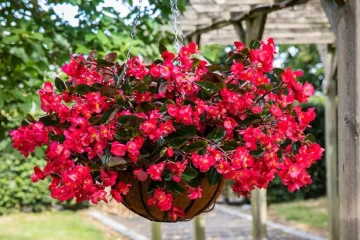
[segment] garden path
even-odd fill
[[[233,240],[252,239],[251,234],[251,216],[234,210],[235,209],[222,205],[217,205],[214,210],[206,214],[205,213],[206,231],[206,240]],[[130,214],[113,214],[105,216],[122,226],[141,237],[141,239],[151,239],[151,225],[150,221],[136,215]],[[302,232],[292,229],[286,226],[271,222],[268,222],[268,239],[271,240],[322,240],[322,238]],[[192,222],[181,222],[176,224],[170,223],[162,223],[162,240],[189,240],[193,239],[193,226]],[[98,219],[102,221],[102,220],[99,216]]]

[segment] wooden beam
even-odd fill
[[[151,239],[154,240],[160,240],[162,239],[161,232],[161,223],[159,222],[151,222],[151,227],[152,235]]]
[[[331,0],[321,0],[321,3],[328,18],[331,25],[332,29],[335,34],[337,33],[337,23],[338,15],[337,17],[338,11],[338,6],[335,1]]]
[[[264,14],[260,14],[255,17],[247,19],[246,22],[246,40],[245,42],[247,46],[250,44],[251,40],[256,39],[261,39],[263,35],[266,21],[267,14],[266,13]]]
[[[296,5],[305,3],[309,1],[310,0],[285,0],[285,1],[274,3],[261,4],[257,5],[247,13],[243,13],[235,17],[233,17],[229,19],[219,19],[215,20],[212,24],[204,26],[199,27],[194,31],[190,33],[186,34],[186,37],[192,36],[192,35],[205,33],[210,31],[224,27],[233,24],[238,23],[244,20],[252,18],[258,15],[259,14],[264,14],[268,13],[289,7]]]
[[[205,220],[203,216],[204,215],[199,215],[195,217],[193,221],[194,235],[194,240],[205,240]]]
[[[239,39],[244,43],[246,42],[246,34],[245,30],[243,26],[243,22],[241,21],[237,23],[234,23],[234,28]],[[231,41],[233,42],[233,39],[236,39],[234,38],[233,37]]]
[[[343,6],[338,7],[337,31],[338,61],[338,95],[339,101],[338,110],[338,125],[339,145],[338,149],[339,155],[339,193],[340,215],[340,239],[348,240],[353,239],[360,239],[360,142],[359,138],[360,130],[360,0],[347,0]]]
[[[336,81],[335,77],[337,56],[336,55],[335,48],[331,45],[322,44],[317,46],[319,52],[324,66],[325,78],[323,86],[323,92],[325,96],[325,148],[327,184],[328,212],[328,218],[329,240],[339,240],[339,205],[338,182],[338,169],[337,138],[337,103],[336,98],[337,96]]]

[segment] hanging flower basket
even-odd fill
[[[152,221],[163,222],[175,222],[174,218],[166,212],[162,211],[156,207],[148,205],[147,202],[149,198],[148,188],[151,183],[151,179],[147,179],[144,183],[135,179],[133,173],[129,171],[130,172],[122,172],[121,175],[124,182],[130,183],[132,186],[129,191],[123,198],[122,202],[128,209],[137,214]],[[193,219],[196,216],[204,212],[212,209],[224,186],[224,179],[222,178],[217,184],[212,186],[204,179],[200,185],[199,185],[202,190],[202,198],[190,199],[186,192],[180,193],[178,195],[174,195],[173,200],[173,204],[179,208],[184,210],[184,216],[176,221],[184,221]],[[179,182],[179,186],[186,189],[186,182]]]
[[[304,131],[316,116],[313,107],[303,112],[299,103],[305,102],[314,92],[313,86],[306,82],[301,84],[296,79],[302,72],[272,68],[276,48],[271,38],[266,42],[253,41],[248,49],[240,42],[236,42],[227,62],[220,66],[210,65],[205,61],[195,57],[200,53],[195,42],[182,47],[177,55],[168,51],[160,44],[161,58],[146,66],[138,57],[131,58],[124,64],[115,63],[116,53],[111,53],[98,60],[93,52],[86,58],[80,55],[72,57],[72,61],[61,68],[69,78],[65,81],[55,78],[55,87],[48,81],[39,92],[42,110],[47,113],[36,121],[29,113],[18,129],[11,132],[14,147],[27,157],[38,146],[46,145],[46,164],[44,168],[35,167],[32,179],[34,183],[47,177],[51,178],[50,191],[53,198],[63,201],[75,198],[78,202],[90,201],[94,204],[113,199],[138,214],[153,221],[175,221],[188,220],[212,207],[221,191],[225,180],[232,180],[232,190],[240,195],[248,195],[256,187],[265,189],[277,174],[291,192],[312,182],[306,170],[316,161],[320,159],[324,150],[316,142],[312,135],[305,135]]]

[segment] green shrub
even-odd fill
[[[76,210],[88,206],[88,204],[77,204],[73,201],[70,201],[62,203],[52,199],[49,195],[50,192],[48,188],[49,181],[48,180],[36,182],[35,184],[31,181],[30,176],[33,172],[34,165],[43,166],[44,164],[43,155],[42,149],[37,150],[35,155],[28,158],[25,158],[10,148],[7,142],[3,141],[0,144],[0,152],[2,153],[0,156],[0,215],[21,211],[30,212],[38,212],[47,210],[54,206],[58,208]]]
[[[39,182],[35,184],[31,182],[30,176],[33,172],[33,167],[42,163],[42,161],[34,157],[27,159],[14,152],[10,152],[8,153],[3,153],[0,157],[0,215],[18,211],[27,211],[38,212],[50,208],[52,201],[49,196],[48,183],[47,181]]]
[[[325,157],[321,158],[323,159],[316,163],[310,168],[308,172],[312,177],[313,183],[293,193],[288,192],[287,187],[283,186],[279,178],[277,178],[269,184],[269,187],[267,193],[268,202],[281,202],[293,200],[298,200],[312,198],[316,198],[322,196],[326,194],[326,164]],[[309,103],[303,105],[305,110],[310,107],[315,107],[317,116],[315,120],[312,123],[312,128],[308,129],[307,132],[313,134],[321,146],[324,147],[325,143],[324,134],[324,105],[322,97],[316,97],[311,99]]]

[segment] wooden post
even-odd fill
[[[195,217],[193,221],[194,233],[194,240],[205,240],[205,220],[203,215],[199,215]]]
[[[153,240],[160,240],[162,239],[161,234],[161,223],[159,222],[151,222],[152,239]]]
[[[267,229],[266,225],[267,219],[267,207],[266,196],[267,192],[266,189],[259,189],[257,188],[251,192],[252,196],[251,202],[252,210],[252,215],[253,219],[252,224],[252,232],[253,240],[263,240],[267,239]]]
[[[339,233],[339,239],[360,239],[360,143],[359,139],[360,127],[360,30],[360,1],[356,0],[338,0],[334,1],[328,0],[322,0],[323,6],[332,26],[335,30],[337,37],[338,67],[338,134],[339,138],[338,143],[339,165],[339,206],[340,210],[339,223],[340,228]]]
[[[339,7],[337,34],[338,52],[338,80],[339,84],[338,89],[339,105],[338,120],[339,126],[338,130],[339,140],[339,192],[340,214],[340,239],[348,240],[353,239],[360,239],[360,143],[359,139],[360,127],[360,0],[347,0],[343,6]]]
[[[266,223],[267,219],[267,206],[266,197],[267,191],[264,189],[260,189],[256,188],[252,193],[251,203],[252,209],[252,232],[253,240],[263,240],[267,238],[267,227]],[[267,15],[266,13],[260,14],[252,18],[246,20],[246,29],[243,25],[243,22],[239,22],[233,25],[241,41],[248,46],[253,39],[261,40],[262,38],[266,21]]]
[[[261,40],[263,35],[265,25],[267,16],[267,14],[260,14],[253,18],[251,18],[246,20],[246,44],[249,45],[249,43],[252,41],[250,40],[256,39]]]
[[[327,181],[328,212],[329,213],[328,217],[329,237],[330,240],[339,240],[339,210],[338,177],[338,165],[337,142],[337,107],[336,96],[337,96],[335,75],[336,69],[336,56],[334,47],[330,45],[317,45],[324,67],[325,77],[323,88],[323,92],[325,96],[325,148],[326,150],[325,155],[326,159]]]

